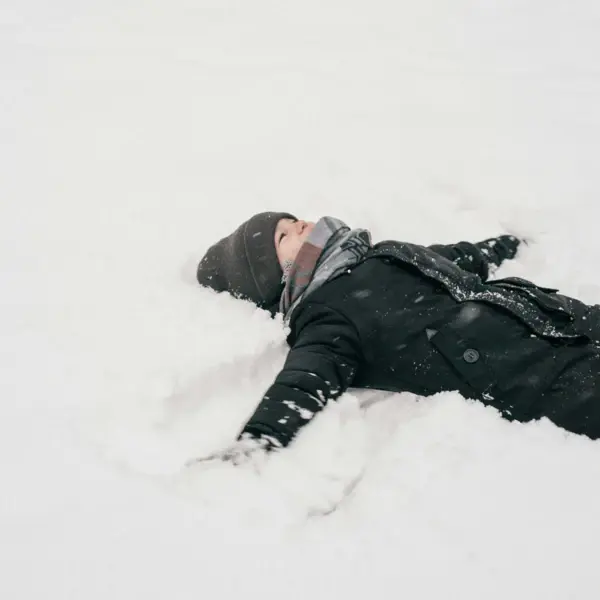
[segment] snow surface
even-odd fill
[[[509,231],[532,241],[500,274],[525,276],[591,302],[600,302],[597,188],[600,145],[599,3],[589,0],[419,1],[306,0],[296,3],[267,0],[88,0],[5,0],[0,6],[0,474],[0,598],[15,599],[359,598],[562,599],[599,598],[597,551],[600,534],[600,444],[542,423],[507,424],[494,411],[450,393],[423,400],[411,395],[352,391],[317,417],[290,448],[262,464],[183,467],[186,460],[227,446],[285,360],[283,326],[248,304],[197,287],[194,266],[207,247],[256,211],[285,209],[311,220],[327,213],[372,230],[375,239],[395,238],[424,243],[476,240]]]

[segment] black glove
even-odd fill
[[[237,466],[248,462],[271,451],[279,446],[275,440],[263,436],[255,437],[246,433],[239,437],[237,441],[224,449],[213,453],[206,456],[192,459],[186,462],[186,466],[190,467],[198,464],[217,461],[224,462],[229,462]]]
[[[480,250],[488,259],[489,265],[494,265],[498,267],[506,260],[514,258],[522,241],[516,237],[511,235],[502,235],[498,237],[485,240],[477,244]]]

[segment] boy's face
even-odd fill
[[[278,221],[274,236],[274,243],[279,263],[283,270],[286,261],[294,261],[300,248],[314,227],[314,223],[301,220],[296,220],[285,218]]]

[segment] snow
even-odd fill
[[[284,326],[247,303],[200,289],[194,279],[196,263],[208,246],[255,212],[274,209],[313,219],[328,213],[372,232],[375,240],[394,238],[424,243],[478,240],[505,232],[532,240],[497,276],[521,275],[591,302],[599,302],[596,162],[600,149],[599,7],[594,1],[421,2],[306,0],[301,3],[180,0],[169,2],[7,0],[0,8],[0,448],[0,596],[4,598],[296,598],[597,598],[596,549],[600,528],[600,445],[542,422],[525,425],[503,421],[496,412],[451,393],[425,399],[403,394],[353,390],[314,419],[291,447],[266,461],[237,466],[212,462],[184,468],[187,460],[227,447],[285,360]]]

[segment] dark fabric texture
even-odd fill
[[[485,283],[490,267],[514,256],[518,244],[511,239],[500,238],[475,244],[465,243],[430,248],[398,242],[377,244],[362,263],[326,284],[299,305],[290,320],[290,350],[285,365],[242,431],[256,437],[269,436],[285,447],[328,401],[337,399],[349,386],[428,395],[457,389],[464,397],[479,400],[498,409],[508,419],[527,421],[545,416],[567,430],[600,438],[600,389],[599,372],[600,306],[590,307],[574,299],[538,287],[528,281],[514,278]]]
[[[197,269],[197,279],[200,284],[211,288],[219,292],[226,291],[239,298],[250,300],[260,307],[276,312],[279,299],[283,288],[282,279],[282,271],[277,258],[274,242],[274,234],[279,220],[285,218],[297,219],[289,213],[265,212],[255,215],[241,225],[231,234],[210,247],[200,262]]]

